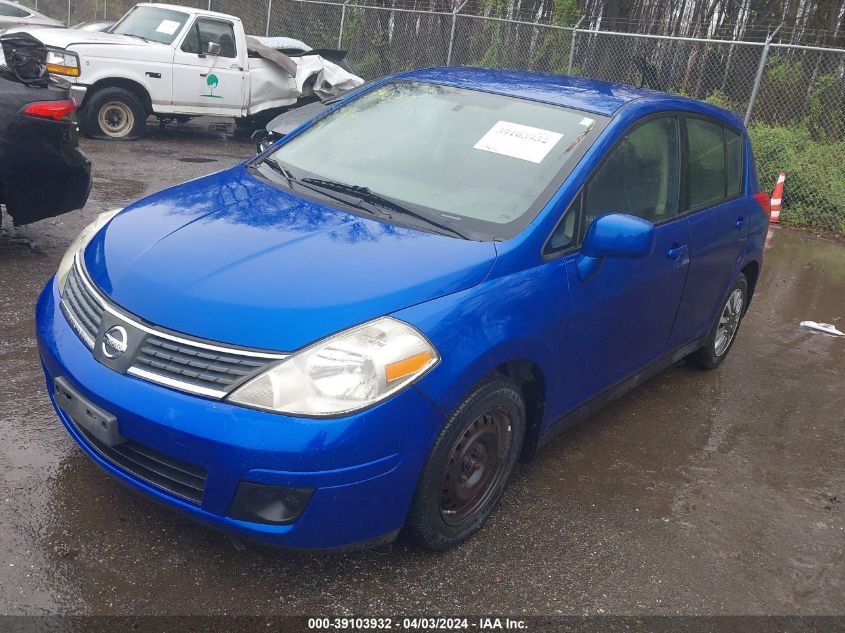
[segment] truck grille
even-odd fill
[[[192,339],[142,323],[139,319],[123,312],[111,304],[95,289],[83,269],[78,258],[68,275],[60,305],[61,311],[72,328],[99,360],[111,368],[151,382],[197,395],[222,399],[238,386],[274,363],[285,358],[285,354],[240,349],[202,340]],[[105,311],[111,312],[107,322],[112,321],[111,314],[119,320],[124,328],[138,332],[140,342],[123,355],[128,363],[116,364],[103,359],[95,347],[97,340],[104,335],[100,330]]]
[[[100,441],[82,427],[74,423],[74,427],[90,446],[106,460],[122,470],[151,485],[175,496],[197,505],[201,504],[206,483],[206,471],[200,467],[170,457],[134,441],[130,440],[115,446],[109,446]]]

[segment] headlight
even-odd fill
[[[80,68],[79,59],[76,54],[62,50],[48,49],[47,53],[46,64],[49,73],[75,77],[80,77]]]
[[[314,416],[330,416],[355,411],[380,402],[421,376],[439,361],[439,355],[424,336],[411,326],[390,317],[383,317],[342,332],[315,344],[287,358],[239,388],[228,399],[235,403],[286,414]]]
[[[65,282],[72,266],[74,261],[75,255],[87,245],[97,232],[109,222],[113,217],[119,213],[122,209],[116,209],[98,215],[94,222],[85,227],[73,241],[65,253],[61,261],[56,274],[57,281],[60,293],[63,293]]]

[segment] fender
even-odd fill
[[[103,52],[103,46],[90,45],[69,47],[72,52],[78,53],[82,67],[80,77],[75,84],[89,88],[82,106],[98,87],[109,86],[117,86],[130,88],[138,94],[148,106],[151,112],[165,112],[172,111],[172,80],[173,66],[172,61],[150,59],[110,57],[97,56]],[[135,47],[122,46],[117,50],[129,56]],[[166,50],[172,55],[172,50]]]
[[[556,366],[563,360],[562,346],[565,339],[569,297],[563,265],[546,264],[486,281],[472,288],[402,310],[392,315],[413,325],[426,335],[441,355],[441,363],[417,383],[417,388],[446,413],[454,409],[478,380],[504,364],[516,361],[531,361],[542,377],[561,375]],[[560,280],[561,295],[553,298],[536,290],[550,287],[546,276]],[[555,385],[544,385],[544,392],[549,394]],[[563,393],[557,393],[554,400],[562,399]],[[470,320],[469,314],[481,316]],[[549,328],[548,323],[557,324]]]

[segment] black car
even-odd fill
[[[15,225],[22,225],[80,208],[86,203],[91,185],[91,163],[78,147],[76,106],[70,95],[69,84],[51,78],[45,69],[46,49],[39,41],[24,33],[0,35],[0,124],[0,200]]]

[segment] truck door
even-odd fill
[[[173,88],[174,108],[177,113],[218,115],[238,117],[242,115],[246,103],[247,65],[247,51],[238,45],[233,21],[199,16],[187,31],[180,46],[175,50],[173,72]],[[219,46],[219,52],[215,54],[209,52],[209,42]]]

